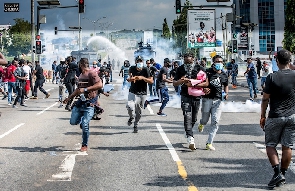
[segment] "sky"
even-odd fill
[[[162,25],[166,17],[169,27],[171,27],[173,20],[177,18],[175,11],[175,0],[85,0],[85,13],[81,14],[81,26],[83,30],[95,31],[104,30],[115,30],[130,29],[141,30],[162,29]],[[54,30],[54,27],[58,27],[59,30],[64,30],[72,26],[79,26],[78,17],[78,8],[69,8],[61,9],[56,8],[47,10],[43,9],[40,11],[40,15],[46,15],[46,24],[41,24],[41,30]],[[0,25],[14,24],[14,18],[23,18],[30,22],[31,20],[31,0],[1,0],[0,6],[4,7],[4,3],[20,3],[20,12],[8,12],[0,11]],[[76,0],[60,0],[61,6],[70,6],[77,5]],[[207,3],[206,0],[189,0],[194,5],[198,5],[215,4],[217,3]],[[37,13],[36,8],[38,4],[36,0],[35,1],[35,22]],[[182,4],[186,1],[182,0]],[[227,3],[219,3],[223,5]]]

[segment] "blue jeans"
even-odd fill
[[[253,92],[254,90],[254,95],[257,95],[257,86],[256,88],[257,84],[257,78],[247,78],[248,87],[249,87],[250,98],[253,98]]]
[[[166,87],[162,87],[164,88],[158,89],[159,93],[159,99],[162,104],[161,103],[160,111],[164,111],[163,110],[167,104],[169,100],[168,88]]]
[[[89,137],[89,123],[92,118],[94,114],[94,107],[89,106],[88,108],[86,104],[82,104],[80,107],[74,106],[72,110],[70,121],[71,126],[72,125],[76,125],[80,124],[80,125],[82,128],[82,146],[87,146]]]
[[[16,91],[16,83],[14,82],[8,82],[8,103],[11,104],[12,104],[12,91],[13,89],[14,93],[18,93]]]
[[[157,96],[156,89],[155,90],[155,85],[153,82],[152,84],[148,84],[150,94],[151,98],[153,96]]]
[[[128,90],[130,87],[130,82],[127,81],[128,77],[128,76],[129,75],[123,77],[123,86],[122,88],[123,90],[126,86]]]
[[[237,85],[237,74],[232,73],[232,85]]]

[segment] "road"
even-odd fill
[[[248,89],[241,87],[230,91],[230,99],[225,102],[219,129],[214,144],[216,151],[205,150],[205,145],[208,135],[209,125],[205,126],[204,132],[200,133],[195,129],[196,151],[190,151],[184,137],[182,110],[179,107],[179,100],[173,97],[165,111],[168,117],[162,117],[152,114],[157,112],[159,106],[156,104],[143,111],[143,116],[140,122],[138,134],[132,134],[132,127],[127,126],[128,115],[125,106],[127,92],[120,91],[120,80],[116,71],[114,75],[114,89],[109,97],[101,96],[101,104],[105,111],[100,121],[91,121],[90,132],[89,150],[85,153],[79,152],[81,137],[81,131],[79,127],[69,125],[70,112],[57,107],[58,93],[57,85],[49,83],[45,84],[45,89],[50,90],[51,96],[47,99],[41,99],[45,96],[38,92],[39,100],[27,100],[28,107],[15,109],[7,105],[7,100],[0,100],[0,107],[2,114],[0,118],[0,164],[1,190],[6,191],[17,190],[60,190],[111,191],[115,190],[130,191],[156,190],[183,191],[187,190],[212,191],[241,191],[266,190],[273,173],[265,152],[263,131],[259,128],[260,111],[259,98],[254,102],[245,102],[249,96]],[[295,184],[295,170],[294,166],[295,158],[293,153],[292,166],[286,174],[287,184],[279,190],[294,190]]]

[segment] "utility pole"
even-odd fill
[[[35,31],[34,16],[34,0],[31,0],[31,57],[32,63],[34,66],[35,60],[35,55],[33,51],[33,47],[35,42]]]

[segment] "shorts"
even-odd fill
[[[292,149],[293,148],[293,144],[295,140],[295,114],[292,115],[287,117],[269,118],[267,118],[264,130],[265,132],[265,145],[269,147],[275,147],[280,143],[284,146]]]
[[[30,89],[30,80],[26,80],[25,89],[25,91],[29,91]]]

